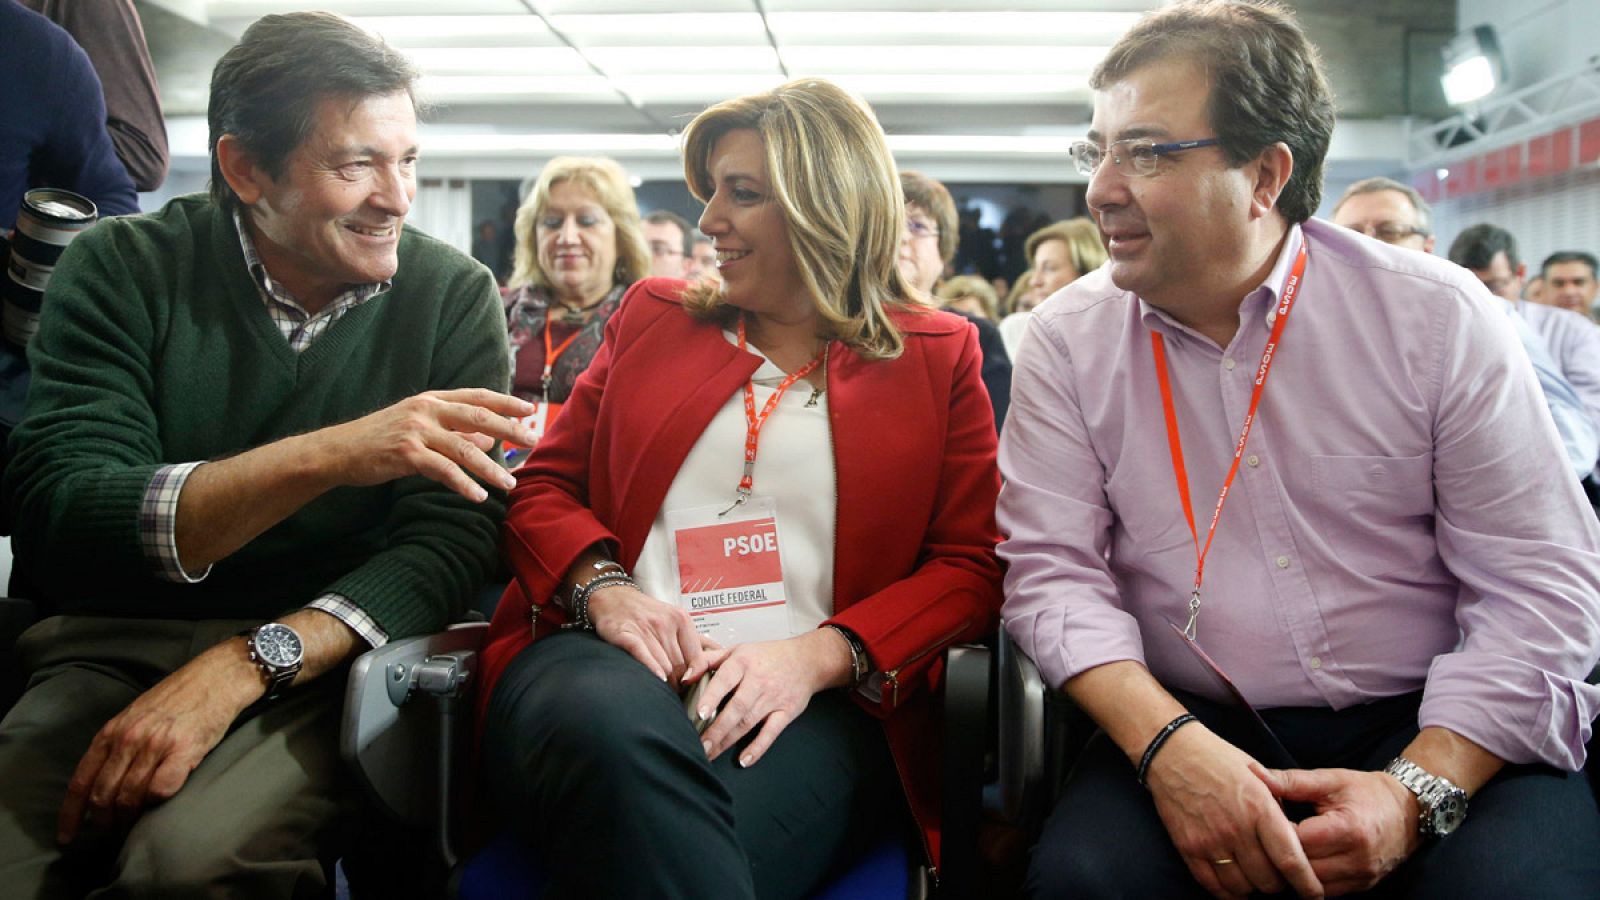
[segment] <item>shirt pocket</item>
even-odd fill
[[[1341,561],[1360,574],[1379,577],[1391,575],[1408,578],[1419,575],[1427,560],[1418,557],[1422,543],[1432,548],[1432,522],[1435,506],[1432,473],[1432,454],[1403,457],[1373,456],[1315,456],[1311,458],[1316,504],[1325,510],[1327,527],[1321,537]]]

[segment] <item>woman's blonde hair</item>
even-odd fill
[[[569,182],[591,193],[610,217],[615,229],[617,261],[613,284],[630,284],[648,275],[651,268],[651,257],[643,233],[636,199],[625,172],[619,164],[609,158],[561,156],[550,160],[517,212],[513,229],[516,241],[513,272],[508,282],[509,287],[531,285],[547,288],[553,286],[539,264],[535,235],[538,219],[548,203],[551,190],[560,183]]]
[[[1017,311],[1018,304],[1023,296],[1030,290],[1035,271],[1030,268],[1019,275],[1011,287],[1005,299],[1005,311],[1008,315]]]
[[[949,279],[935,291],[938,297],[946,307],[952,302],[969,297],[977,299],[984,310],[984,316],[991,321],[999,321],[999,298],[994,288],[983,276],[963,275]]]
[[[1043,243],[1053,240],[1063,241],[1068,250],[1069,258],[1079,278],[1103,266],[1108,257],[1100,232],[1094,222],[1086,217],[1077,217],[1053,223],[1031,234],[1025,243],[1025,254],[1030,263],[1034,261],[1037,249]]]
[[[739,129],[754,129],[763,141],[770,194],[782,208],[796,265],[828,333],[868,358],[891,359],[901,354],[905,340],[887,313],[894,307],[922,307],[924,301],[901,276],[895,261],[906,215],[896,166],[876,117],[865,103],[828,81],[810,78],[791,81],[772,90],[719,103],[699,114],[685,130],[685,178],[694,196],[707,203],[717,189],[710,171],[712,149],[723,135]],[[699,283],[685,291],[684,304],[694,314],[725,322],[738,314],[724,301],[721,285]]]

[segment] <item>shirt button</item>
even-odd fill
[[[1257,455],[1251,454],[1246,458],[1247,465],[1251,467],[1257,467],[1259,464],[1259,459]]]
[[[1314,656],[1309,659],[1309,664],[1312,669],[1320,669],[1322,664],[1319,656]]]
[[[1290,559],[1286,556],[1279,556],[1276,560],[1276,565],[1281,569],[1285,569],[1289,567],[1290,563]]]
[[[1231,371],[1235,368],[1236,362],[1231,358],[1225,358],[1223,362],[1223,366],[1226,370]]]

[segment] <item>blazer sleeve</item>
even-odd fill
[[[908,575],[838,612],[829,622],[849,629],[860,637],[880,678],[876,712],[886,715],[924,689],[935,686],[942,674],[942,651],[954,643],[976,639],[995,629],[1000,605],[1002,570],[996,551],[999,535],[995,520],[995,506],[1000,484],[995,433],[988,396],[981,378],[982,357],[974,328],[967,328],[950,374],[951,382],[941,466],[932,475],[936,480],[933,513],[921,536],[917,567]]]

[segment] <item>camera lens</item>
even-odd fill
[[[4,302],[0,322],[6,340],[19,348],[25,347],[36,331],[44,293],[61,253],[76,236],[96,222],[99,213],[91,200],[72,192],[56,189],[36,189],[25,193],[19,210],[4,282],[0,289]]]

